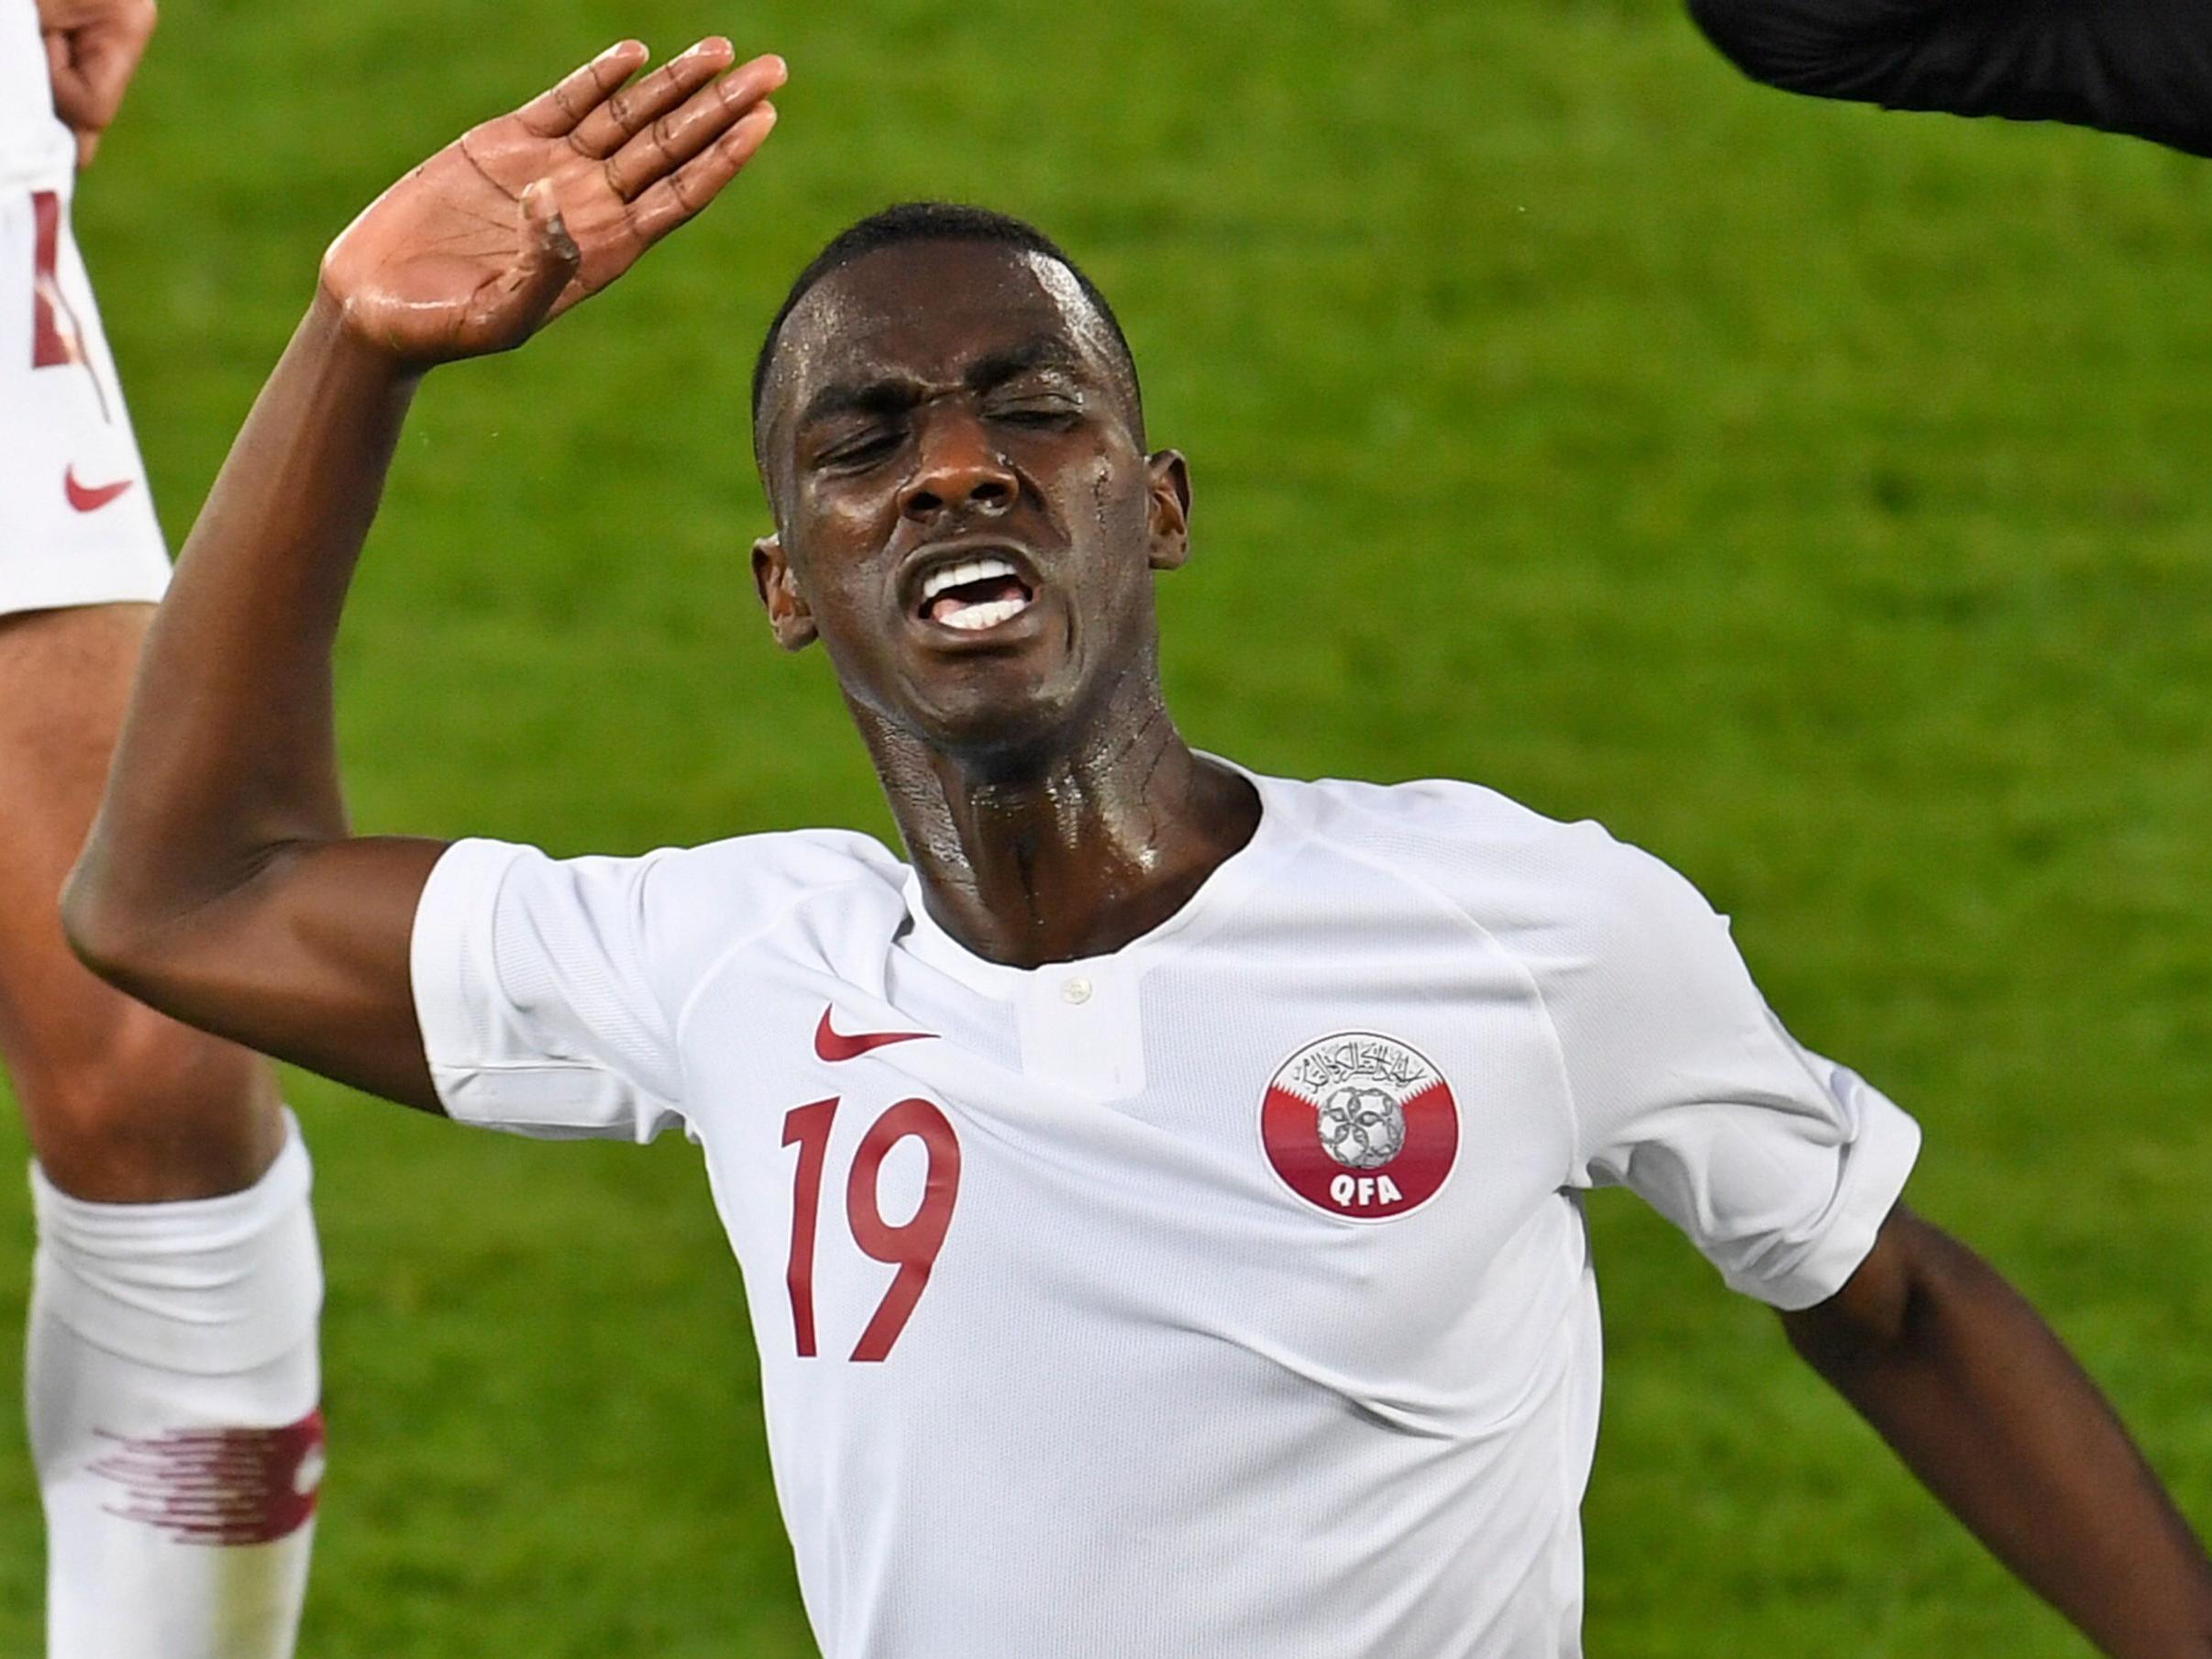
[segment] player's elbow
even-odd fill
[[[103,859],[90,847],[69,874],[61,896],[61,922],[64,937],[80,962],[98,978],[133,992],[158,975],[160,930],[103,875]]]
[[[1789,1341],[1799,1355],[1848,1393],[1852,1378],[1897,1365],[1918,1366],[1952,1345],[1962,1319],[1994,1295],[2010,1294],[1999,1277],[1966,1246],[1899,1203],[1885,1223],[1872,1250],[1839,1293],[1822,1304],[1783,1316]]]
[[[82,858],[67,878],[61,897],[61,922],[65,940],[82,965],[100,978],[113,982],[126,971],[130,950],[129,933],[95,879],[90,875]]]

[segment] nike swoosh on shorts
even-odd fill
[[[134,481],[127,477],[105,484],[88,486],[77,481],[72,465],[65,470],[64,489],[69,504],[80,514],[97,511],[126,492]]]

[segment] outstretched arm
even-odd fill
[[[2088,1377],[2030,1306],[1973,1252],[1900,1206],[1886,1222],[1873,1251],[1835,1299],[1783,1318],[1793,1345],[1882,1433],[1919,1477],[2014,1572],[2116,1659],[2206,1659],[2212,1654],[2212,1564]]]
[[[330,248],[315,300],[249,418],[182,551],[173,584],[149,635],[99,820],[63,899],[71,942],[94,970],[172,1016],[375,1092],[437,1110],[412,1001],[408,963],[414,913],[439,844],[349,835],[338,785],[332,704],[332,650],[342,605],[415,385],[433,364],[516,347],[547,321],[617,278],[653,243],[702,210],[757,150],[775,121],[767,96],[784,78],[780,60],[760,58],[729,74],[730,43],[713,39],[627,87],[647,53],[638,42],[619,44],[519,110],[477,127],[387,190]]]
[[[1689,0],[1690,14],[1720,50],[1753,78],[1786,90],[1908,109],[2061,121],[2146,138],[2192,153],[2212,155],[2212,6],[2200,0]]]

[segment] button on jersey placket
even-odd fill
[[[1138,976],[1133,966],[1116,959],[1045,967],[1024,977],[1015,998],[1023,1076],[1104,1102],[1141,1093],[1145,1086],[1143,1044],[1137,992]]]

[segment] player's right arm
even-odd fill
[[[436,363],[514,348],[551,318],[620,276],[650,245],[702,209],[757,150],[775,121],[768,96],[784,79],[780,60],[760,58],[729,73],[730,44],[714,39],[625,88],[647,54],[636,41],[616,46],[519,110],[477,127],[388,189],[330,248],[315,299],[240,433],[182,554],[174,581],[149,635],[100,816],[63,899],[70,940],[92,968],[162,1012],[252,1047],[410,1104],[438,1111],[412,995],[408,958],[415,912],[441,843],[350,835],[337,783],[331,659],[341,609],[415,386]]]
[[[2212,155],[2212,8],[2199,0],[1688,0],[1691,16],[1722,52],[1753,79],[1790,91],[1908,109],[2066,122],[2142,137],[2197,154]]]

